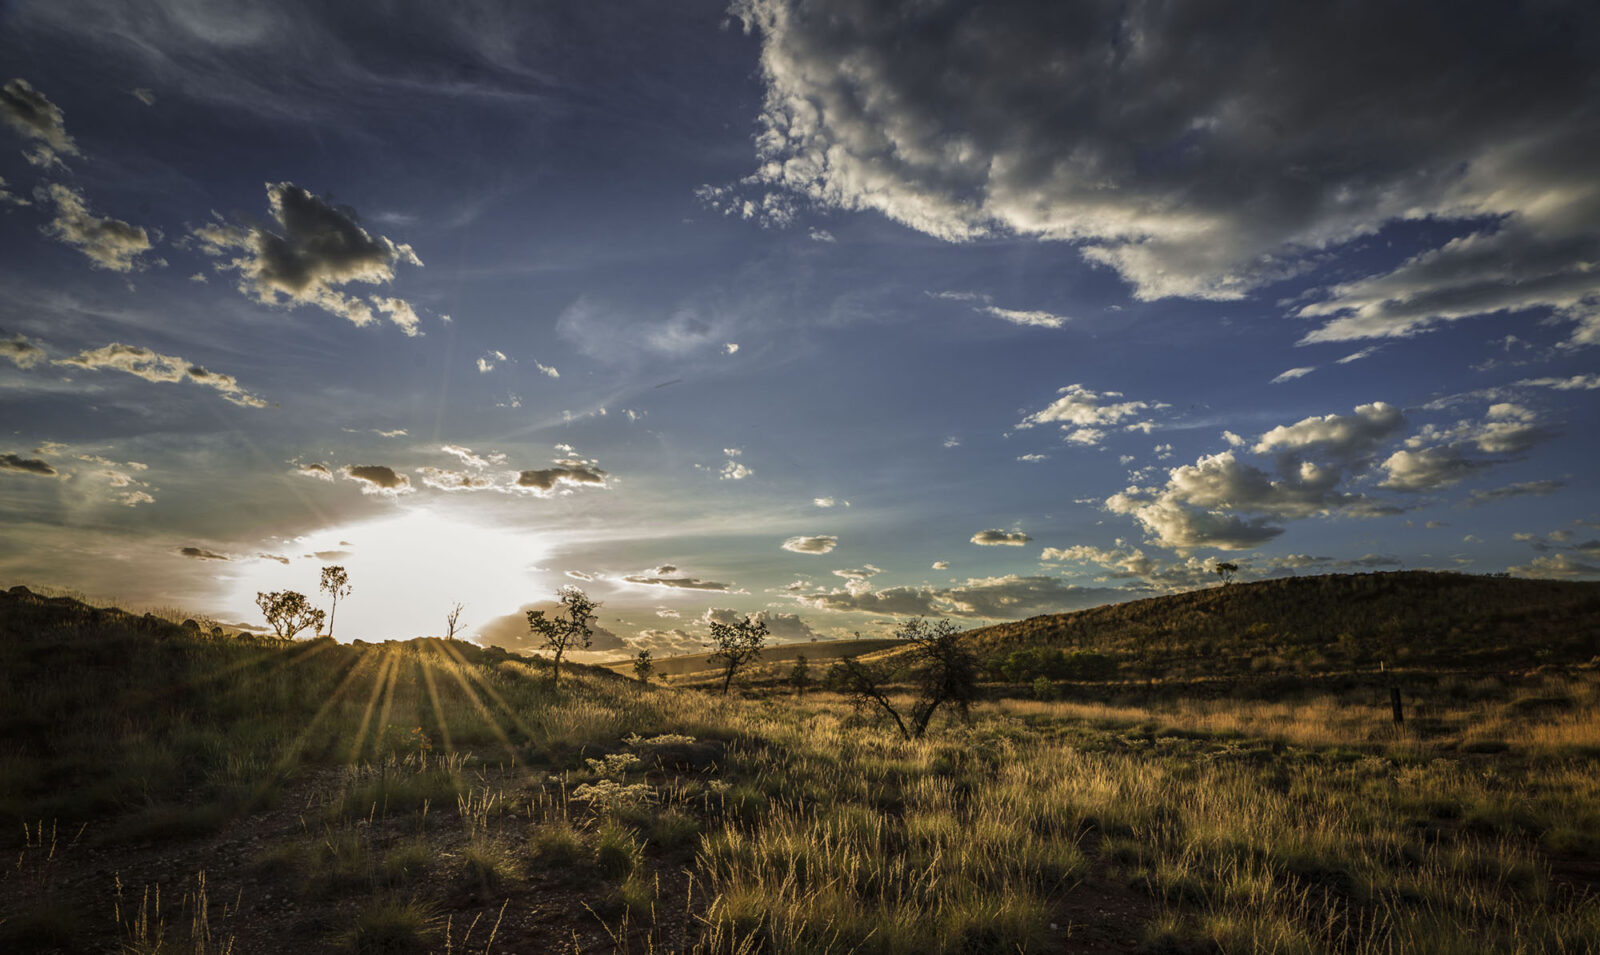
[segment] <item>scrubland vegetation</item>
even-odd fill
[[[1251,584],[983,631],[968,637],[990,682],[966,714],[947,706],[914,741],[838,692],[791,687],[792,658],[730,697],[567,664],[557,686],[548,663],[445,639],[363,646],[244,637],[22,593],[0,594],[0,812],[12,827],[12,853],[0,882],[0,950],[13,951],[240,952],[1119,952],[1593,952],[1600,932],[1600,674],[1592,665],[1597,588],[1580,584],[1513,599],[1500,580],[1470,579],[1432,605],[1430,579],[1385,601],[1413,607],[1499,665],[1474,667],[1408,638],[1408,625],[1292,611],[1270,620],[1249,609]],[[1228,649],[1175,660],[1177,678],[1151,683],[1164,631],[1206,601],[1227,601],[1192,631]],[[1358,646],[1412,648],[1402,669],[1292,650],[1336,625]],[[1101,669],[1062,671],[1054,654],[1013,659],[1018,650],[1055,649]],[[904,713],[915,705],[910,682],[883,686]],[[1387,687],[1402,685],[1407,722],[1393,723]],[[1307,663],[1264,672],[1248,662],[1264,654]],[[1150,627],[1144,655],[1123,627]],[[866,662],[892,675],[895,649]]]

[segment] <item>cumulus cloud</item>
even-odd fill
[[[1005,575],[995,577],[973,578],[947,588],[915,587],[894,587],[876,591],[866,590],[819,591],[794,595],[801,604],[820,610],[869,613],[892,616],[955,616],[994,619],[1015,619],[1047,613],[1061,612],[1095,606],[1126,597],[1124,593],[1110,588],[1085,588],[1070,584],[1057,577]]]
[[[1104,436],[1106,429],[1121,426],[1126,429],[1150,432],[1154,423],[1141,422],[1125,425],[1128,420],[1170,406],[1158,402],[1106,400],[1122,398],[1121,392],[1097,393],[1079,384],[1072,384],[1057,390],[1060,396],[1047,407],[1025,417],[1017,426],[1020,430],[1051,422],[1059,424],[1070,443],[1096,445]]]
[[[1033,539],[1023,532],[1017,531],[1010,532],[997,529],[988,529],[976,533],[970,538],[970,542],[982,546],[1023,546]]]
[[[374,306],[409,335],[419,334],[418,319],[412,306],[401,299],[378,296],[367,303],[343,290],[352,283],[383,284],[393,281],[397,264],[423,265],[410,246],[368,233],[357,221],[353,210],[334,205],[287,181],[266,185],[270,213],[276,226],[230,224],[218,219],[192,231],[204,253],[226,258],[219,267],[238,273],[240,291],[265,305],[314,305],[363,327],[374,321]]]
[[[793,552],[811,555],[819,555],[829,553],[835,549],[838,543],[838,538],[834,536],[824,535],[814,536],[797,536],[786,539],[781,545],[783,549]]]
[[[1393,454],[1380,465],[1388,474],[1379,486],[1402,491],[1419,491],[1439,489],[1456,484],[1489,464],[1485,461],[1469,459],[1459,450],[1447,446],[1414,450],[1401,449]]]
[[[29,163],[42,168],[48,168],[61,163],[60,157],[81,155],[74,141],[66,131],[63,111],[24,79],[14,78],[0,87],[0,118],[16,133],[32,143],[32,149],[24,153]]]
[[[1537,17],[1474,16],[1442,38],[1428,9],[1370,0],[1355,5],[1257,4],[1242,0],[1208,4],[1041,4],[1012,0],[975,7],[864,5],[848,0],[739,0],[735,12],[760,39],[765,96],[756,143],[759,166],[741,185],[707,192],[728,212],[782,223],[795,217],[796,203],[879,212],[909,227],[954,242],[998,233],[1069,242],[1088,260],[1116,270],[1144,300],[1175,296],[1228,301],[1311,267],[1323,252],[1401,221],[1430,218],[1470,223],[1480,231],[1419,255],[1392,273],[1344,283],[1300,311],[1327,320],[1312,341],[1402,335],[1451,318],[1531,307],[1552,307],[1588,323],[1600,294],[1600,214],[1591,171],[1598,108],[1589,92],[1600,71],[1587,39],[1600,30],[1600,13],[1592,4],[1560,1]],[[1579,330],[1599,338],[1600,319]],[[1485,69],[1486,50],[1500,67]]]
[[[1567,553],[1559,553],[1550,555],[1535,557],[1526,565],[1507,567],[1508,572],[1516,576],[1536,578],[1565,579],[1600,576],[1600,565],[1584,562]]]
[[[111,217],[99,217],[92,214],[82,193],[60,183],[50,183],[36,191],[36,199],[53,205],[54,211],[51,220],[41,228],[44,234],[76,249],[89,258],[93,266],[119,272],[129,272],[145,268],[148,263],[140,260],[140,256],[153,248],[150,236],[144,228]]]
[[[476,360],[476,367],[480,373],[487,373],[491,371],[495,368],[497,363],[509,360],[504,353],[498,350],[490,350]]]
[[[227,561],[231,559],[227,556],[210,550],[195,546],[183,546],[177,552],[182,556],[189,558],[201,560],[212,560]]]
[[[58,470],[45,461],[37,458],[24,458],[14,453],[0,454],[0,471],[14,472],[46,477],[58,477]]]
[[[1252,449],[1257,453],[1299,453],[1313,451],[1349,458],[1369,453],[1380,444],[1394,436],[1404,425],[1404,417],[1398,409],[1382,401],[1357,406],[1352,415],[1332,414],[1305,418],[1294,424],[1274,427],[1262,435]],[[1236,446],[1244,445],[1244,440],[1229,441]]]
[[[931,569],[938,570],[949,570],[950,565],[948,561],[941,560],[932,562]]]
[[[1449,486],[1498,461],[1492,455],[1515,455],[1526,451],[1550,436],[1550,432],[1530,409],[1508,402],[1498,402],[1489,406],[1483,419],[1462,419],[1449,426],[1428,425],[1405,441],[1406,447],[1390,456],[1380,465],[1388,474],[1379,486],[1404,491],[1426,491]]]
[[[635,635],[629,642],[631,649],[648,649],[659,656],[693,653],[701,649],[701,640],[681,629],[644,628],[637,631]]]
[[[714,622],[729,625],[740,622],[749,616],[754,622],[765,623],[769,632],[774,639],[781,642],[795,642],[809,639],[815,636],[814,631],[799,615],[795,614],[764,610],[749,614],[728,608],[708,608],[699,619],[700,624],[707,625]]]
[[[4,357],[20,368],[27,369],[36,365],[46,357],[46,352],[38,346],[29,342],[24,336],[18,335],[11,339],[0,339],[0,357]]]
[[[553,366],[549,366],[534,360],[534,366],[539,373],[547,377],[554,379],[560,379],[560,372]]]
[[[163,355],[146,348],[118,343],[112,343],[98,349],[84,351],[73,357],[56,361],[57,365],[73,366],[89,370],[112,370],[124,372],[151,382],[172,383],[187,381],[217,390],[224,400],[243,407],[260,408],[268,406],[266,400],[244,391],[233,376],[211,371],[177,356]]]
[[[1096,567],[1099,571],[1096,581],[1137,581],[1149,587],[1165,589],[1186,588],[1198,586],[1214,578],[1213,565],[1194,557],[1179,561],[1168,561],[1145,555],[1143,550],[1119,539],[1111,549],[1082,544],[1064,548],[1044,548],[1039,560],[1049,562],[1072,562]]]
[[[361,484],[362,493],[372,495],[383,495],[393,497],[403,494],[411,493],[414,489],[407,474],[395,472],[391,467],[377,465],[345,465],[339,469],[339,473],[347,479],[356,481]]]

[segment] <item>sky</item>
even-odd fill
[[[577,585],[602,603],[595,654],[697,652],[711,622],[758,614],[781,641],[881,633],[912,614],[975,625],[1214,585],[1219,560],[1239,565],[1239,578],[1423,568],[1572,579],[1600,579],[1596,433],[1600,420],[1600,8],[1591,3],[894,3],[834,0],[584,4],[7,0],[0,15],[0,580],[263,625],[255,594],[290,588],[315,596],[322,566],[346,566],[353,589],[334,616],[336,638],[378,640],[441,633],[454,603],[473,638],[529,650],[525,613]]]

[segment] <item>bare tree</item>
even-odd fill
[[[758,657],[769,633],[766,622],[747,615],[742,620],[729,624],[714,622],[710,623],[711,636],[716,649],[708,661],[724,669],[723,696],[728,694],[732,680],[739,669]]]
[[[853,658],[843,658],[835,667],[835,677],[860,705],[878,709],[892,720],[905,739],[922,738],[938,709],[948,705],[965,714],[971,702],[977,698],[977,661],[973,651],[960,639],[961,633],[954,624],[943,620],[932,623],[916,617],[902,624],[893,635],[907,642],[908,674],[918,693],[908,713],[902,714],[890,696],[889,683],[898,673],[887,664],[869,664]]]
[[[649,683],[655,669],[651,651],[647,649],[641,649],[636,656],[634,663],[634,671],[638,680],[642,683]]]
[[[463,604],[456,602],[446,616],[447,626],[447,632],[445,639],[454,639],[456,633],[460,631],[459,620],[464,608]]]
[[[564,587],[558,593],[558,601],[564,609],[564,614],[547,617],[544,611],[528,611],[527,616],[530,632],[544,640],[543,648],[552,651],[554,659],[552,683],[558,684],[562,656],[570,650],[589,648],[592,644],[593,625],[599,605],[578,587]]]
[[[348,579],[348,575],[345,568],[340,565],[330,565],[321,569],[320,590],[331,595],[333,613],[329,613],[328,624],[328,634],[331,638],[333,634],[334,617],[339,599],[349,595],[353,589]]]
[[[312,607],[306,596],[298,592],[285,590],[274,592],[258,592],[256,602],[267,621],[273,628],[280,639],[291,640],[301,631],[311,626],[319,632],[325,617],[325,611]]]

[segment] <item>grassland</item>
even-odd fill
[[[1338,665],[1266,694],[1217,692],[1218,673],[1151,687],[1136,652],[1111,639],[1097,647],[1119,666],[1107,682],[998,683],[967,719],[941,719],[925,740],[903,741],[832,693],[752,684],[740,698],[643,685],[599,668],[581,668],[554,687],[543,662],[441,640],[347,647],[324,640],[286,645],[20,593],[0,594],[0,806],[15,843],[0,885],[0,948],[7,951],[256,952],[1166,952],[1595,952],[1600,924],[1600,675],[1558,623],[1528,636],[1537,667],[1406,669],[1407,722],[1394,725],[1385,688]]]

